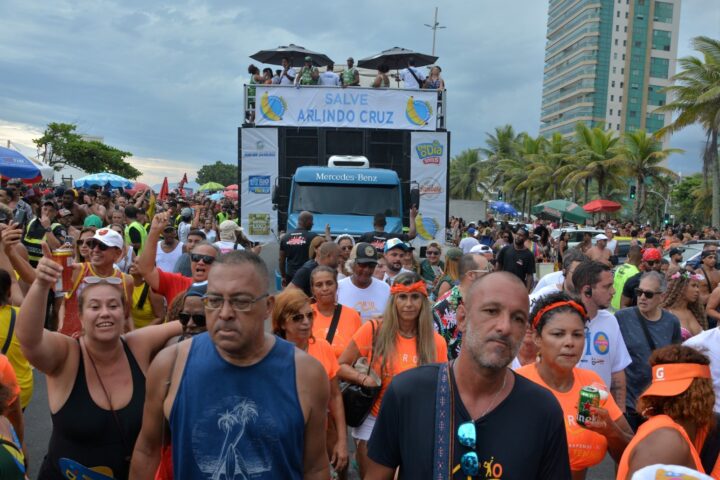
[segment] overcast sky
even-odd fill
[[[294,43],[325,53],[341,65],[347,56],[361,58],[394,46],[430,53],[433,33],[422,24],[431,23],[435,2],[342,1],[328,2],[240,2],[236,0],[153,2],[135,0],[51,1],[3,0],[0,9],[0,142],[4,145],[7,139],[32,146],[31,139],[38,137],[49,121],[75,123],[81,133],[102,136],[109,145],[134,153],[133,163],[145,173],[141,180],[156,184],[166,175],[176,182],[185,170],[192,181],[198,168],[205,163],[237,161],[237,128],[242,120],[242,86],[246,81],[249,56],[258,50]],[[538,133],[547,11],[546,0],[477,0],[442,2],[438,20],[448,28],[438,31],[436,50],[449,93],[448,127],[452,132],[452,154],[484,144],[485,133],[509,122],[519,131]],[[720,5],[717,0],[686,0],[682,3],[679,56],[692,54],[690,39],[701,34],[720,38]],[[671,146],[686,149],[686,155],[672,157],[669,166],[685,174],[700,170],[700,150],[705,138],[700,128],[690,128],[674,137]]]

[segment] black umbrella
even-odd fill
[[[385,65],[390,69],[394,69],[398,70],[407,67],[407,63],[410,58],[414,58],[416,67],[434,64],[438,57],[417,52],[399,47],[395,47],[358,61],[358,68],[378,69],[381,65]]]
[[[282,58],[288,58],[292,67],[300,67],[304,65],[305,57],[311,57],[313,65],[320,66],[326,66],[334,61],[324,54],[308,50],[303,47],[292,44],[286,46],[280,46],[276,49],[262,50],[250,56],[253,59],[265,64],[276,65],[281,65]]]

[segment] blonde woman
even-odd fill
[[[367,322],[354,334],[351,341],[339,359],[340,367],[339,376],[342,380],[364,386],[372,386],[372,376],[359,373],[353,366],[360,357],[373,358],[371,369],[381,380],[381,390],[371,409],[370,414],[360,426],[353,429],[353,436],[357,442],[357,458],[362,478],[365,474],[368,460],[367,453],[367,442],[371,435],[384,393],[394,376],[406,370],[425,364],[447,361],[447,346],[443,338],[433,330],[432,306],[428,298],[426,285],[420,276],[414,273],[401,273],[395,279],[382,319],[374,319]]]

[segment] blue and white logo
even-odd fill
[[[249,192],[259,194],[271,194],[271,177],[268,175],[250,175],[249,178]]]

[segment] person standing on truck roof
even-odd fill
[[[379,251],[384,251],[386,241],[392,238],[398,238],[404,242],[408,242],[416,237],[416,217],[418,212],[417,208],[413,206],[409,212],[409,226],[408,233],[397,233],[385,232],[386,220],[385,214],[381,213],[377,213],[374,217],[373,226],[375,230],[362,234],[359,241],[369,243]]]
[[[295,69],[290,65],[289,58],[285,57],[281,61],[281,65],[283,69],[280,78],[280,85],[293,85],[295,81],[296,73]]]
[[[358,69],[354,67],[354,60],[351,56],[347,60],[347,69],[342,72],[341,80],[343,87],[354,86],[359,86],[360,82],[359,73]]]
[[[311,240],[318,235],[310,231],[313,226],[313,216],[310,212],[304,211],[298,215],[298,228],[290,230],[283,236],[280,242],[279,261],[279,268],[282,279],[282,286],[285,287],[292,279],[295,273],[303,264],[309,260],[309,247]]]

